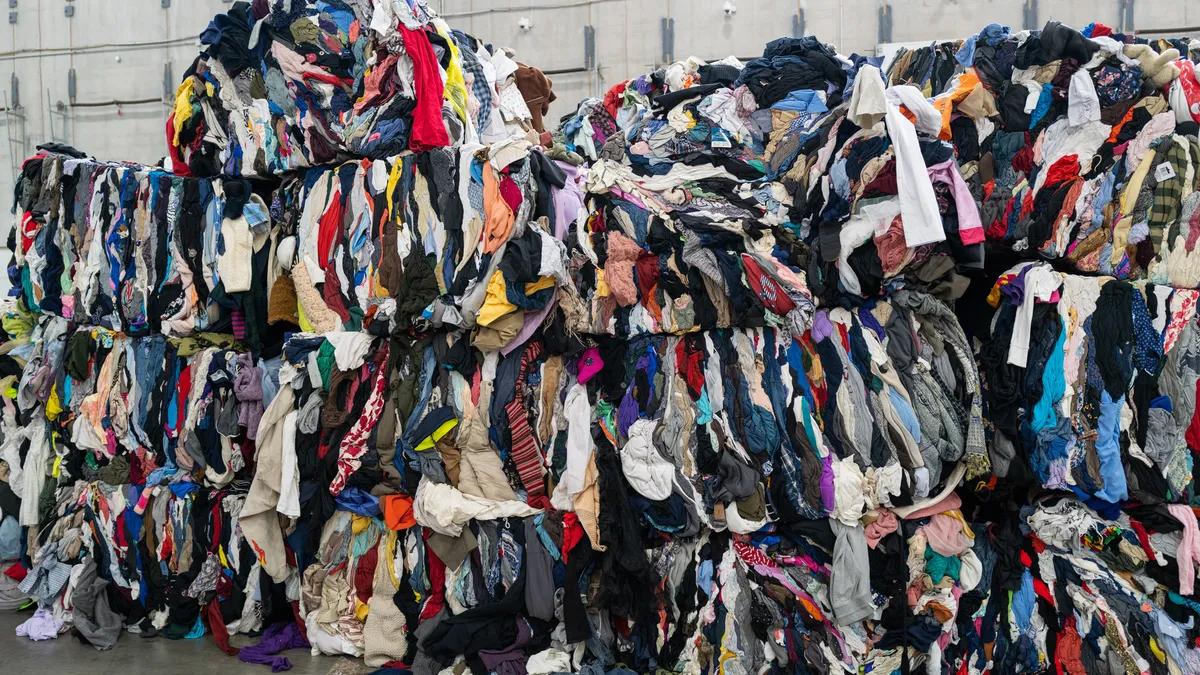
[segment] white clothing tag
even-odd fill
[[[1170,162],[1163,162],[1156,167],[1155,172],[1155,176],[1158,182],[1168,181],[1177,175]]]
[[[732,144],[727,133],[724,129],[717,127],[713,127],[711,130],[711,146],[714,148],[722,148],[727,149],[732,147]]]

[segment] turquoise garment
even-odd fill
[[[1066,387],[1064,372],[1064,355],[1066,329],[1061,317],[1058,318],[1060,327],[1057,340],[1043,371],[1042,377],[1043,389],[1041,399],[1035,404],[1032,425],[1034,433],[1056,426],[1058,421],[1057,405],[1064,395]]]
[[[961,559],[956,556],[943,556],[933,551],[931,547],[927,545],[925,553],[926,567],[926,572],[934,584],[940,583],[947,575],[956,582],[959,580],[961,571]]]

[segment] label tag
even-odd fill
[[[1155,176],[1158,182],[1163,182],[1176,177],[1177,175],[1170,162],[1163,162],[1156,167],[1155,172]]]
[[[723,128],[717,127],[713,127],[711,131],[711,146],[714,148],[720,148],[727,149],[732,147],[732,143],[729,138],[727,133]]]

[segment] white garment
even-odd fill
[[[35,415],[29,427],[27,436],[30,442],[29,448],[26,454],[24,464],[20,465],[22,470],[23,496],[19,516],[19,524],[23,526],[36,527],[39,522],[39,512],[40,496],[43,489],[53,453],[47,440],[46,420],[43,415]]]
[[[1084,69],[1080,69],[1071,77],[1068,94],[1068,118],[1071,125],[1076,126],[1091,121],[1101,121],[1101,112],[1097,94],[1090,73]]]
[[[620,454],[623,473],[633,489],[643,496],[653,501],[666,500],[671,495],[675,467],[660,455],[654,446],[652,436],[657,423],[647,419],[639,419],[632,424],[628,431],[628,439]]]
[[[1024,368],[1027,360],[1032,318],[1035,301],[1049,302],[1054,291],[1058,289],[1062,282],[1062,275],[1048,265],[1037,264],[1019,265],[1012,270],[1019,272],[1019,267],[1032,266],[1025,275],[1023,299],[1021,306],[1017,309],[1008,356],[1008,364]]]
[[[941,134],[943,122],[942,113],[934,107],[919,89],[911,85],[898,85],[887,89],[887,97],[889,101],[894,100],[909,110],[914,116],[916,129],[932,136]]]
[[[905,99],[905,106],[922,120],[926,114],[918,114],[914,107],[921,109],[914,101],[911,107],[908,102],[913,98],[911,90],[920,96],[920,92],[911,86],[903,87],[893,87],[888,90],[888,108],[885,118],[889,133],[894,146],[896,158],[897,182],[906,243],[909,248],[942,241],[946,238],[935,194],[925,164],[914,125],[900,112],[898,102]],[[933,133],[940,131],[940,113],[938,127]],[[922,98],[928,108],[933,108]]]
[[[464,526],[472,520],[494,520],[503,518],[532,516],[542,511],[520,501],[497,501],[465,494],[447,484],[439,484],[422,477],[418,487],[413,506],[414,516],[418,524],[450,537],[460,537]]]
[[[348,371],[356,369],[362,365],[373,341],[373,336],[368,333],[350,332],[339,332],[325,334],[326,340],[333,344],[335,349],[335,358],[338,369],[342,371]]]
[[[284,423],[282,450],[280,459],[281,477],[279,501],[276,507],[277,512],[292,518],[299,519],[301,514],[299,494],[300,479],[296,449],[296,434],[299,411],[293,410],[286,415]]]
[[[894,218],[901,213],[900,201],[895,198],[882,202],[861,207],[858,212],[845,223],[839,233],[840,246],[838,267],[841,281],[847,292],[856,295],[862,295],[862,289],[856,273],[848,262],[848,258],[855,249],[868,242],[875,236],[886,230]]]
[[[866,509],[866,503],[864,491],[865,480],[861,469],[851,456],[844,459],[834,459],[832,464],[835,498],[835,506],[831,516],[850,527],[857,526]]]
[[[577,383],[569,389],[564,405],[564,411],[567,421],[566,464],[562,481],[569,496],[573,498],[584,489],[584,478],[589,461],[594,451],[593,442],[590,432],[591,407],[585,386]]]
[[[573,671],[569,656],[565,652],[551,648],[529,657],[526,667],[527,675],[548,675],[552,673],[569,673]]]
[[[356,658],[362,656],[363,650],[350,642],[340,635],[331,635],[322,629],[316,619],[320,611],[311,611],[306,619],[307,637],[311,644],[311,655],[316,656],[325,655],[334,656],[343,654]]]
[[[861,68],[856,77],[847,118],[863,129],[870,129],[883,119],[887,111],[887,103],[885,91],[885,86],[878,68],[869,65]]]
[[[757,521],[747,519],[741,516],[736,502],[732,502],[725,507],[726,525],[729,531],[736,534],[749,534],[758,531],[767,525],[769,521],[765,518]]]

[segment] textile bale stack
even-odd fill
[[[648,219],[650,229],[660,219],[687,241],[690,211],[713,210],[713,194],[735,228],[772,234],[756,238],[762,250],[804,277],[818,307],[848,306],[916,287],[952,301],[962,296],[971,277],[990,285],[1001,271],[987,266],[986,248],[1062,261],[1079,269],[1181,286],[1166,309],[1169,287],[1139,285],[1159,298],[1155,321],[1189,321],[1185,304],[1196,282],[1185,280],[1194,183],[1196,78],[1191,62],[1177,55],[1193,51],[1194,40],[1146,42],[1094,24],[1082,33],[1052,22],[1042,31],[1015,33],[995,24],[966,40],[901,53],[882,74],[878,58],[840,57],[813,39],[778,39],[753,63],[686,61],[613,87],[604,98],[584,101],[554,136],[564,155],[592,163],[588,186],[602,213],[610,198],[615,205],[605,223],[607,244]],[[1140,602],[1162,580],[1153,605],[1179,620],[1138,624],[1136,639],[1117,628],[1112,642],[1101,642],[1091,617],[1123,627],[1129,614],[1104,611],[1076,618],[1029,616],[1036,603],[1004,604],[1008,590],[1054,586],[1052,561],[1030,563],[1046,543],[1029,536],[1027,489],[990,473],[993,460],[1002,475],[1051,444],[1062,454],[1070,436],[1035,439],[1025,421],[1062,400],[1023,399],[1021,387],[1061,369],[1042,360],[1025,372],[1006,373],[997,393],[984,386],[984,398],[1005,397],[1008,420],[1022,419],[1021,438],[989,437],[989,454],[972,467],[965,512],[956,494],[932,505],[913,522],[900,519],[909,574],[907,653],[876,654],[875,667],[923,667],[1005,672],[1040,670],[1056,662],[1056,640],[1042,638],[1046,629],[1068,641],[1088,640],[1084,660],[1126,657],[1157,670],[1187,669],[1188,655],[1164,656],[1161,645],[1190,635],[1189,598],[1169,603],[1165,592],[1190,587],[1195,571],[1139,577],[1136,586],[1086,591],[1093,599]],[[1085,429],[1068,469],[1097,477],[1078,497],[1115,519],[1122,508],[1171,502],[1188,532],[1193,526],[1191,451],[1175,426],[1190,423],[1190,410],[1171,412],[1171,397],[1152,379],[1131,380],[1128,366],[1114,392],[1141,383],[1141,409],[1115,407],[1106,445],[1116,453],[1110,472],[1137,474],[1148,492],[1118,495],[1116,507],[1093,501],[1098,478],[1092,437]],[[1128,460],[1140,421],[1155,400],[1156,443],[1166,443],[1158,465],[1148,458]],[[1164,542],[1152,558],[1170,569],[1172,555],[1193,556],[1186,533],[1177,543]],[[1094,537],[1119,531],[1100,525],[1064,547],[1098,546]],[[989,380],[987,349],[1008,350],[1007,333],[984,343],[982,379]],[[1007,559],[999,586],[992,575],[997,551],[1017,552],[1036,547]],[[974,307],[959,314],[976,330],[991,314]],[[1181,160],[1147,183],[1169,149]],[[1067,353],[1051,339],[1044,352],[1060,359]],[[1170,389],[1190,401],[1190,379]],[[1138,338],[1148,346],[1162,339],[1161,332]],[[727,183],[725,191],[710,188],[718,173]],[[1050,420],[1070,428],[1066,411]],[[1115,72],[1130,86],[1113,88]],[[1164,354],[1162,343],[1144,350]],[[1127,335],[1118,350],[1135,344]]]
[[[1179,195],[1133,184],[1160,150],[1193,152],[1186,112],[1195,72],[1170,49],[1092,26],[1083,34],[1056,24],[1018,35],[994,25],[967,40],[903,53],[893,62],[839,54],[813,37],[771,41],[760,60],[676,63],[583,102],[552,135],[527,134],[505,56],[449,29],[420,2],[239,3],[205,33],[210,50],[184,82],[170,131],[176,173],[45,151],[26,162],[19,187],[14,294],[4,318],[3,523],[21,526],[7,571],[39,608],[20,630],[40,640],[70,628],[101,649],[125,631],[183,639],[211,633],[228,653],[230,632],[260,637],[239,658],[285,670],[287,648],[354,656],[419,673],[797,672],[1190,672],[1196,669],[1191,414],[1194,288],[1169,289],[1153,278],[1179,246],[1144,265],[1126,243],[1152,211],[1187,252],[1191,165],[1179,165]],[[1091,128],[1089,87],[1100,102],[1111,66],[1137,85],[1116,137],[1072,151],[1080,169],[1061,178],[1061,145]],[[992,260],[1036,255],[1092,272],[1070,252],[1103,237],[1121,280],[1061,274],[1044,261],[1002,272]],[[1070,208],[1043,204],[1062,178],[1079,190]],[[996,321],[980,299],[996,283]],[[1021,87],[1020,116],[1001,109]]]

